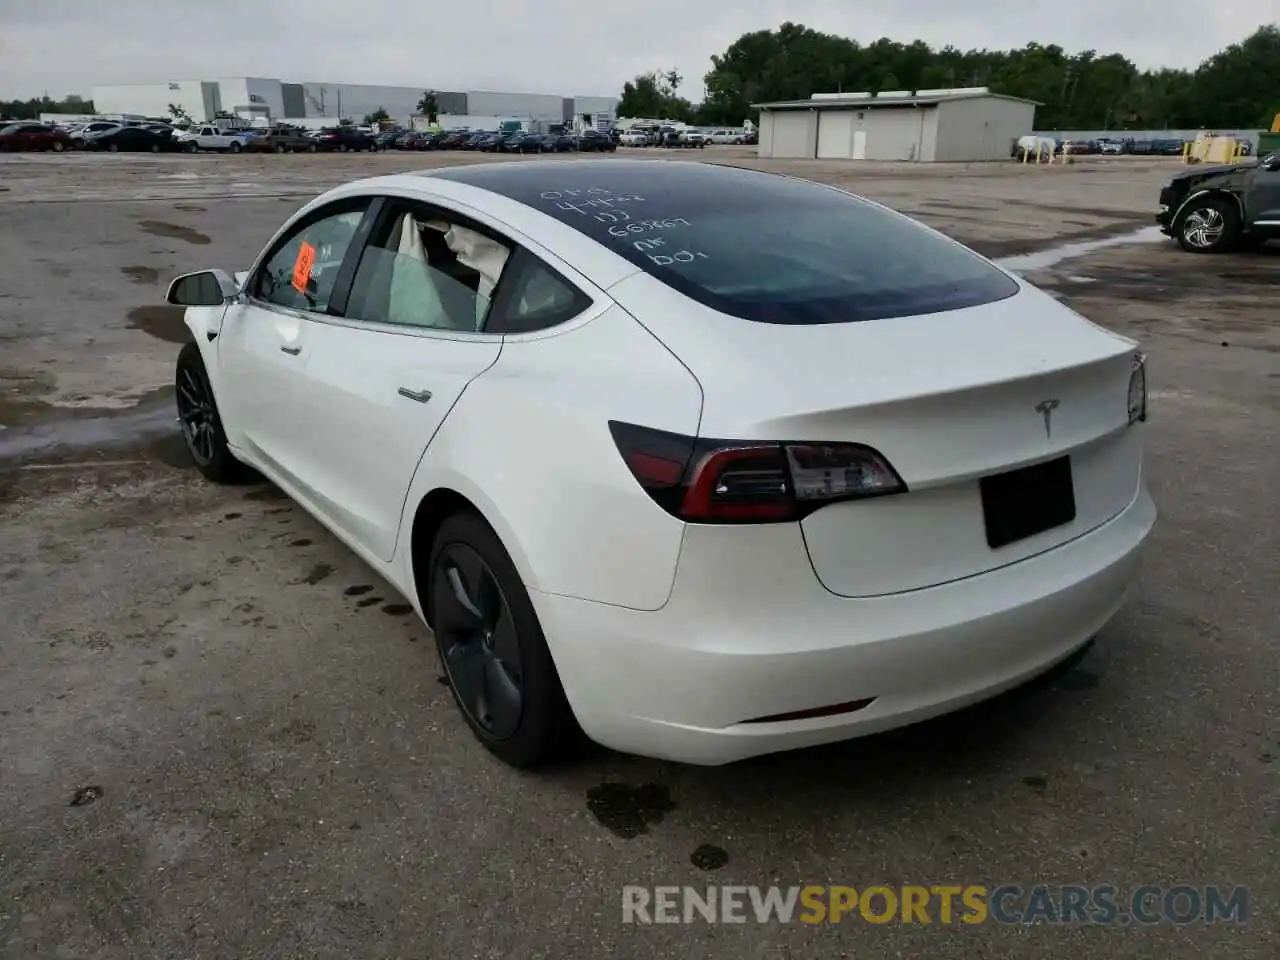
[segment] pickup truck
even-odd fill
[[[1236,164],[1194,166],[1172,178],[1162,189],[1159,196],[1160,208],[1156,218],[1162,231],[1175,238],[1184,250],[1195,253],[1216,253],[1230,250],[1241,242],[1260,243],[1280,236],[1280,153],[1273,153],[1260,159]]]
[[[182,150],[193,153],[201,150],[239,152],[245,149],[252,135],[249,131],[224,130],[211,125],[194,126],[187,131],[175,136]]]

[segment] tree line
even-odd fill
[[[75,115],[80,114],[91,115],[95,112],[93,101],[74,95],[70,95],[60,100],[55,100],[47,96],[22,100],[0,100],[0,117],[22,120],[37,120],[42,113],[70,114]]]
[[[906,44],[883,38],[867,44],[788,22],[775,30],[746,33],[712,59],[713,68],[704,76],[705,97],[698,105],[677,95],[682,78],[677,70],[654,71],[625,82],[617,115],[671,119],[706,125],[740,125],[745,118],[758,119],[751,103],[809,98],[815,92],[870,92],[984,86],[995,92],[1039,101],[1035,125],[1042,130],[1098,129],[1269,128],[1280,109],[1280,26],[1268,24],[1204,61],[1195,70],[1167,69],[1143,71],[1121,54],[1088,50],[1070,55],[1057,45],[1034,43],[1008,51],[935,49],[920,40]]]

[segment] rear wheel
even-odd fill
[[[240,143],[237,141],[233,141],[230,145],[229,149],[231,153],[235,153],[236,154],[240,153],[242,148]]]
[[[55,141],[52,146],[52,151],[61,153],[65,149],[65,145],[60,141]]]
[[[553,759],[573,742],[576,726],[535,612],[515,566],[494,531],[474,512],[461,512],[448,517],[440,527],[431,550],[425,600],[442,665],[457,704],[476,737],[496,756],[515,767],[529,767]]]
[[[149,148],[151,153],[160,153],[160,147],[159,143],[152,143]]]
[[[196,153],[199,149],[198,144],[193,141],[187,144],[186,148],[186,152],[191,153]]]
[[[187,342],[180,351],[177,362],[175,384],[179,422],[185,444],[197,467],[206,478],[217,483],[236,483],[253,478],[253,471],[236,459],[230,452],[205,366],[198,347],[194,342]]]
[[[1212,195],[1190,201],[1179,215],[1173,232],[1183,249],[1195,253],[1220,253],[1231,249],[1238,243],[1241,231],[1241,222],[1238,208],[1232,199],[1218,195]]]
[[[307,146],[307,152],[313,153],[317,152],[317,145],[314,143],[312,143]]]
[[[119,152],[119,146],[117,143],[111,142],[108,147],[109,152]]]
[[[274,151],[281,154],[285,152],[286,148],[283,144],[275,144]]]

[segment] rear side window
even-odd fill
[[[561,182],[550,182],[546,171],[524,183],[500,171],[457,174],[528,204],[583,232],[681,293],[713,309],[748,320],[780,324],[819,324],[873,320],[950,311],[1006,299],[1018,291],[1016,282],[972,252],[897,214],[819,184],[741,169],[705,164],[625,162],[592,166],[585,177],[574,178],[565,167]]]

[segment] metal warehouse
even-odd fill
[[[1033,131],[1036,101],[992,93],[985,87],[972,88],[815,95],[807,100],[754,104],[760,111],[758,156],[762,157],[906,161],[968,161],[1008,159],[1015,138]]]
[[[407,122],[416,112],[424,88],[321,82],[289,83],[276,78],[242,77],[92,87],[92,99],[98,113],[163,117],[171,115],[173,106],[198,123],[225,113],[260,122],[285,121],[311,125],[334,123],[345,117],[356,121],[381,108],[396,120]],[[618,99],[613,97],[586,96],[568,97],[547,94],[436,90],[435,95],[442,124],[484,126],[499,118],[515,118],[556,123],[595,125],[600,119],[613,119]]]

